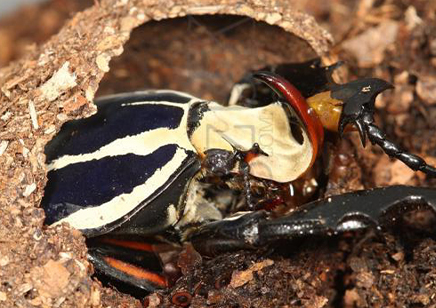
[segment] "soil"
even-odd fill
[[[45,93],[46,100],[62,100],[62,107],[54,106],[32,126],[41,125],[61,109],[65,111],[52,126],[44,125],[44,134],[37,135],[42,144],[27,144],[28,133],[8,127],[15,117],[21,117],[30,123],[34,118],[26,116],[33,103],[41,110],[37,91],[34,100],[22,102],[14,97],[48,82],[49,72],[38,72],[42,79],[27,81],[29,75],[17,75],[12,82],[3,76],[14,74],[14,63],[26,63],[28,70],[36,70],[37,61],[50,61],[49,55],[39,57],[39,46],[56,34],[61,38],[70,34],[66,31],[58,32],[62,27],[85,21],[74,17],[74,12],[100,5],[98,1],[76,1],[52,0],[46,4],[28,7],[0,21],[0,56],[1,116],[0,155],[10,183],[1,181],[0,187],[4,193],[0,210],[0,307],[154,307],[158,306],[225,307],[436,307],[436,233],[430,228],[436,224],[432,213],[413,213],[383,232],[373,230],[280,243],[260,250],[224,254],[211,259],[197,256],[188,245],[185,254],[194,254],[196,262],[184,269],[184,274],[171,289],[154,293],[141,301],[102,284],[92,274],[92,266],[87,260],[84,238],[80,233],[65,226],[50,228],[43,226],[44,212],[38,206],[44,183],[44,172],[34,166],[44,159],[37,152],[43,146],[66,119],[93,113],[85,85],[81,91],[73,90],[83,83],[99,95],[148,88],[168,88],[189,92],[197,96],[222,102],[226,100],[232,84],[250,70],[270,64],[308,60],[322,53],[323,48],[274,26],[245,17],[217,16],[192,16],[149,22],[132,31],[126,44],[119,49],[118,42],[102,41],[114,47],[113,58],[108,69],[104,57],[95,57],[99,70],[92,78],[75,81],[61,93]],[[395,84],[395,90],[384,92],[377,101],[376,121],[389,138],[405,149],[424,158],[432,165],[436,165],[436,1],[389,0],[377,1],[332,1],[322,4],[314,0],[296,1],[295,7],[314,16],[317,22],[332,34],[335,42],[322,60],[327,64],[342,60],[346,62],[334,76],[342,81],[371,76],[388,80]],[[368,145],[363,149],[358,135],[352,133],[329,148],[329,175],[321,193],[326,196],[367,188],[398,184],[434,187],[436,180],[410,170],[401,163],[390,159],[377,147]],[[117,18],[102,3],[101,14],[93,19]],[[9,184],[17,182],[24,188],[12,194]],[[92,60],[87,59],[69,59],[71,66]],[[6,159],[2,152],[14,151],[13,159]],[[130,29],[133,22],[126,18],[123,25]],[[18,103],[12,109],[7,98]],[[114,34],[106,26],[107,36]],[[108,47],[102,43],[96,50]],[[80,78],[82,71],[73,72]],[[72,101],[68,91],[74,93]],[[23,166],[26,172],[18,173]]]

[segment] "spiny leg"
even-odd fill
[[[333,234],[365,228],[372,226],[380,229],[394,222],[400,217],[411,210],[428,208],[436,215],[436,190],[431,188],[404,186],[390,186],[386,187],[364,190],[338,195],[308,203],[289,215],[267,221],[260,225],[259,238],[259,243],[266,243],[278,239],[283,239],[316,234]]]
[[[372,143],[380,146],[386,154],[399,160],[415,171],[419,170],[431,176],[436,176],[436,168],[429,165],[421,157],[407,152],[403,150],[391,141],[386,139],[386,135],[380,128],[375,125],[373,115],[375,111],[375,100],[377,95],[387,89],[394,88],[391,84],[383,80],[375,78],[366,78],[353,81],[346,84],[332,86],[331,91],[331,98],[339,100],[343,103],[343,108],[338,129],[341,137],[345,128],[348,124],[354,125],[360,135],[363,147],[365,146],[367,137]]]
[[[421,171],[431,176],[436,176],[436,168],[432,166],[428,165],[426,161],[417,155],[406,152],[400,148],[394,143],[386,139],[386,134],[378,127],[371,121],[370,123],[366,123],[365,127],[368,138],[372,144],[376,144],[380,146],[386,154],[399,160],[406,164],[410,168],[415,171]]]
[[[244,192],[246,199],[247,206],[249,210],[257,210],[257,203],[253,196],[251,184],[250,179],[250,169],[249,162],[257,156],[262,155],[268,156],[268,154],[263,151],[260,147],[258,143],[254,143],[250,149],[246,151],[236,150],[234,155],[239,162],[239,170],[243,177],[244,187]]]
[[[203,166],[207,171],[213,175],[223,176],[230,175],[238,162],[238,169],[239,173],[242,177],[247,206],[251,210],[256,209],[256,205],[257,203],[253,196],[250,180],[250,169],[249,162],[256,157],[260,155],[268,156],[268,154],[263,151],[257,143],[254,143],[250,149],[246,150],[241,150],[233,146],[234,152],[220,149],[210,149],[205,152],[206,156],[203,163]]]
[[[262,247],[280,240],[290,240],[301,237],[315,235],[328,235],[348,231],[358,230],[372,226],[380,229],[388,225],[407,212],[412,210],[428,208],[436,215],[436,189],[405,186],[391,186],[387,187],[365,190],[335,196],[306,204],[291,214],[277,218],[273,218],[265,211],[252,212],[220,221],[207,224],[191,234],[190,239],[196,249],[205,254],[212,255],[225,251]]]
[[[341,122],[342,127],[349,123],[354,124],[359,132],[363,147],[365,145],[367,137],[373,145],[375,144],[381,147],[386,154],[401,161],[414,171],[421,171],[431,176],[436,176],[436,168],[427,164],[425,160],[417,155],[406,152],[393,142],[386,139],[386,135],[375,123],[373,117],[373,110],[364,110],[363,113],[351,121],[347,121]],[[340,132],[342,133],[343,128]]]

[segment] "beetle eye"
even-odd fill
[[[181,307],[186,307],[190,305],[192,299],[192,295],[189,293],[185,291],[181,291],[183,292],[178,292],[173,295],[171,301],[174,304]]]

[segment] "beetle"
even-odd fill
[[[101,98],[95,101],[99,111],[91,117],[67,122],[45,148],[48,182],[42,202],[46,215],[46,224],[54,225],[66,222],[83,233],[88,238],[89,256],[97,270],[114,279],[148,291],[168,287],[173,279],[171,270],[165,270],[165,264],[171,264],[171,253],[178,244],[188,241],[203,254],[212,255],[226,251],[264,246],[278,240],[318,234],[325,234],[360,229],[372,224],[378,225],[395,213],[426,206],[436,212],[436,191],[432,189],[398,186],[356,192],[314,201],[278,218],[271,216],[270,205],[286,203],[293,180],[297,180],[313,166],[322,149],[325,129],[336,131],[341,135],[352,125],[358,130],[364,146],[366,139],[380,146],[389,155],[401,160],[411,168],[435,176],[436,169],[417,156],[403,151],[387,139],[385,134],[373,123],[375,97],[392,86],[387,81],[374,78],[360,79],[344,84],[335,84],[330,75],[339,64],[327,67],[311,62],[288,67],[291,77],[282,74],[275,68],[259,71],[242,80],[232,92],[229,107],[180,92],[166,90],[130,92]],[[218,207],[204,197],[204,186],[221,186],[243,192],[243,205]],[[244,99],[242,93],[249,87],[258,94],[256,100]],[[290,82],[299,73],[308,75],[298,80]],[[301,80],[310,80],[309,85]]]

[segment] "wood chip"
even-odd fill
[[[24,193],[23,191],[23,196],[26,197],[30,196],[35,190],[36,188],[36,184],[34,183],[31,184],[26,186]]]
[[[261,270],[266,267],[270,266],[274,264],[273,260],[268,259],[254,264],[250,267],[250,268],[244,271],[234,271],[232,274],[230,285],[232,288],[237,288],[242,286],[253,279],[253,273]]]
[[[419,97],[423,100],[425,104],[429,105],[433,105],[436,104],[436,78],[435,76],[427,75],[422,75],[424,76],[419,76],[416,86],[416,91]]]
[[[1,258],[0,261],[0,266],[2,266],[2,267],[7,265],[10,262],[8,256],[5,256]]]
[[[59,262],[53,260],[49,260],[42,268],[38,268],[31,274],[34,280],[35,287],[42,296],[53,298],[61,297],[64,292],[64,290],[68,284],[70,274],[66,268]]]
[[[28,105],[28,106],[33,128],[36,130],[39,128],[37,117],[36,110],[34,104],[30,99]]]
[[[102,55],[97,56],[96,61],[96,65],[97,63],[98,68],[104,72],[109,72],[110,69],[109,66],[110,57],[104,54],[100,54]]]
[[[413,30],[414,28],[422,23],[422,20],[418,15],[415,7],[411,5],[412,6],[409,6],[405,12],[405,17],[406,25],[409,30]]]
[[[69,70],[69,63],[67,60],[58,71],[54,73],[52,77],[45,83],[40,88],[43,97],[49,101],[53,101],[68,90],[76,86],[77,85],[76,78],[75,74],[71,73]]]
[[[282,19],[282,15],[278,13],[271,13],[273,14],[268,14],[266,17],[265,21],[270,24],[274,24],[281,20]]]
[[[3,154],[6,150],[9,143],[9,141],[4,140],[0,142],[0,156],[3,155]]]
[[[355,57],[361,67],[372,67],[379,64],[383,61],[385,51],[389,45],[395,42],[399,27],[398,22],[388,20],[381,23],[379,26],[371,28],[361,34],[350,39],[343,43],[343,48]]]

